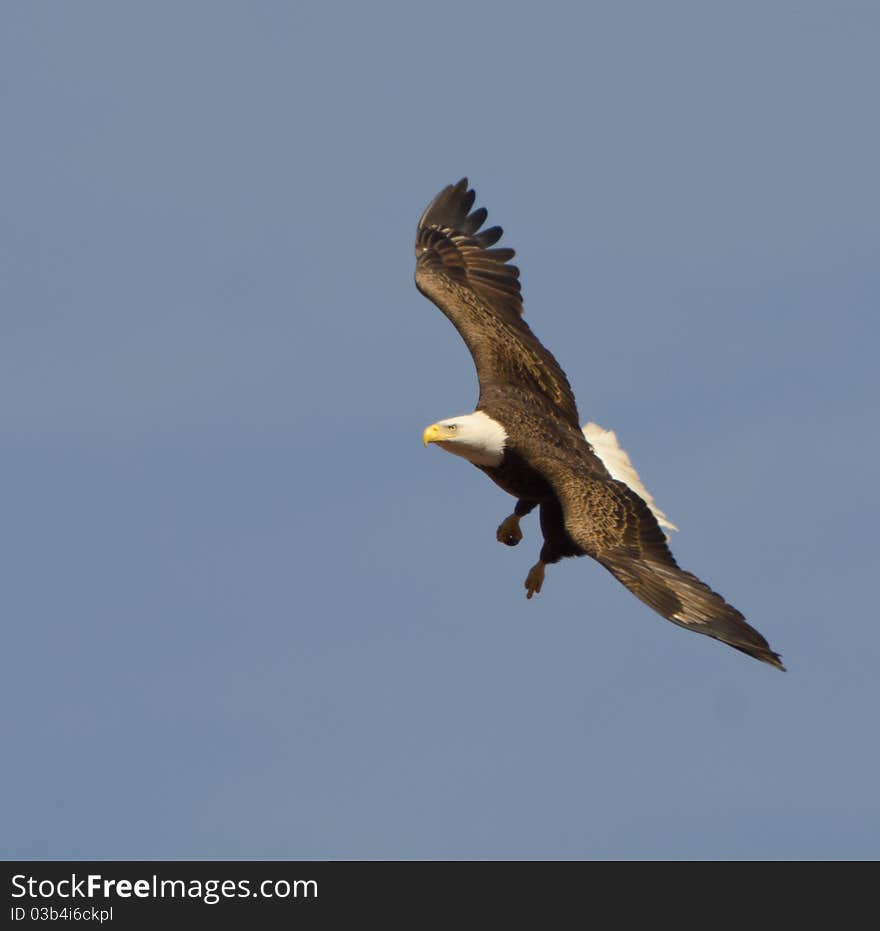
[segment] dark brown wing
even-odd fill
[[[537,339],[523,319],[518,268],[508,263],[515,253],[510,248],[490,248],[501,238],[502,230],[497,226],[478,232],[488,216],[485,207],[471,212],[476,193],[468,188],[467,178],[448,186],[435,197],[419,221],[415,248],[417,259],[415,278],[418,289],[441,309],[456,327],[472,354],[479,377],[481,402],[510,396],[510,388],[518,388],[540,399],[542,408],[548,406],[572,425],[579,426],[576,404],[565,374],[553,356]]]
[[[562,507],[566,532],[583,551],[597,560],[637,597],[667,619],[689,630],[713,637],[755,658],[784,670],[779,655],[771,650],[765,638],[747,623],[743,615],[694,575],[679,568],[667,545],[665,536],[651,511],[638,495],[622,482],[603,478],[568,457],[555,457],[538,463],[540,470],[551,483]]]

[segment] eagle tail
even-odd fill
[[[689,630],[712,637],[750,656],[785,671],[780,656],[772,650],[763,635],[748,624],[741,613],[694,575],[672,565],[649,558],[604,555],[599,561],[638,598],[667,619]]]
[[[623,482],[645,502],[661,526],[674,531],[679,530],[655,503],[653,497],[644,485],[627,452],[620,445],[616,434],[613,430],[608,430],[593,422],[583,425],[582,431],[598,457],[613,478]]]

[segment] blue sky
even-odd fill
[[[0,433],[4,480],[0,602],[3,618],[4,856],[42,858],[876,858],[880,852],[876,513],[880,127],[876,119],[880,12],[874,3],[804,3],[370,4],[10,4],[0,34],[0,108],[4,128],[0,246]],[[616,430],[659,504],[682,529],[672,542],[678,560],[734,602],[785,658],[787,675],[660,620],[588,559],[551,567],[543,593],[526,603],[521,583],[540,546],[536,519],[515,551],[496,544],[493,531],[512,503],[474,468],[419,441],[426,423],[473,409],[477,386],[470,358],[450,324],[412,286],[414,226],[428,199],[465,173],[519,255],[527,319],[566,369],[584,415]]]

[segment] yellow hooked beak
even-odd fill
[[[443,438],[441,427],[436,423],[426,427],[423,433],[423,442],[425,446],[432,442],[436,442]]]

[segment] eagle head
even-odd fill
[[[434,443],[447,451],[460,456],[479,466],[494,467],[499,465],[503,458],[507,438],[507,434],[502,425],[480,410],[471,414],[450,418],[436,422],[425,429],[423,433],[423,444]]]

